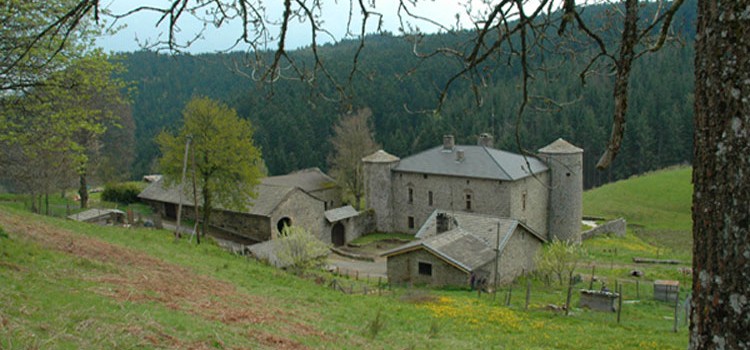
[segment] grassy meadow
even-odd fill
[[[572,305],[577,305],[577,288],[587,288],[590,271],[610,286],[623,285],[625,296],[619,325],[616,314],[572,308],[569,314],[554,309],[566,303],[566,287],[532,276],[500,289],[496,295],[462,290],[431,290],[395,287],[380,294],[350,295],[330,289],[325,278],[300,278],[239,256],[231,255],[212,244],[193,245],[185,240],[174,240],[170,232],[135,228],[102,227],[31,214],[9,196],[0,197],[0,349],[158,348],[177,349],[302,349],[306,348],[373,349],[681,349],[687,347],[687,330],[680,315],[679,329],[673,333],[674,304],[653,301],[650,282],[659,278],[679,279],[684,286],[690,279],[679,274],[676,266],[637,266],[645,272],[636,289],[635,278],[630,276],[633,256],[683,259],[685,255],[657,233],[689,234],[689,193],[689,181],[681,181],[690,170],[674,169],[605,186],[585,194],[585,214],[612,218],[622,216],[639,227],[637,235],[630,233],[622,238],[604,236],[584,242],[588,255],[578,270],[585,280],[574,288]],[[681,187],[674,196],[652,194],[663,187]],[[531,285],[530,302],[526,309],[525,286]],[[661,186],[651,177],[673,181]]]

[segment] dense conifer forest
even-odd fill
[[[282,78],[273,84],[260,84],[251,78],[253,72],[244,66],[247,56],[243,53],[208,54],[171,56],[149,52],[124,53],[119,59],[127,71],[123,77],[135,86],[133,113],[136,126],[136,159],[130,171],[133,178],[152,171],[159,152],[152,139],[163,129],[176,130],[181,126],[181,110],[191,97],[201,95],[223,101],[237,109],[240,116],[250,119],[255,128],[255,142],[261,149],[270,174],[280,174],[306,167],[327,168],[333,124],[342,113],[362,107],[372,108],[374,137],[386,151],[398,156],[405,156],[440,144],[443,134],[455,134],[458,143],[474,144],[479,133],[488,132],[494,135],[496,148],[520,153],[516,132],[522,150],[532,152],[561,137],[584,149],[585,184],[587,188],[674,164],[691,163],[693,125],[693,49],[695,1],[688,1],[679,12],[674,28],[683,41],[636,60],[631,80],[630,106],[623,148],[613,167],[606,171],[596,171],[595,166],[609,139],[613,106],[611,77],[605,72],[589,76],[583,85],[578,74],[586,63],[575,56],[546,58],[548,66],[559,65],[555,71],[536,72],[530,87],[534,95],[568,103],[560,105],[535,101],[534,108],[528,108],[519,122],[517,113],[521,99],[519,65],[498,65],[479,92],[480,103],[469,83],[462,82],[452,85],[440,113],[420,113],[436,108],[441,87],[460,67],[460,63],[446,58],[419,59],[412,54],[413,45],[404,38],[386,34],[369,37],[350,85],[348,80],[359,41],[348,41],[322,47],[318,50],[328,70],[345,87],[346,99],[340,99],[331,84],[321,77],[314,86]],[[425,47],[458,46],[467,39],[459,33],[429,35],[422,40]],[[294,52],[301,61],[312,65],[311,50],[303,48]],[[588,13],[593,16],[597,13],[595,8]]]

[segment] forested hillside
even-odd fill
[[[584,66],[573,57],[551,58],[563,66],[551,77],[545,72],[537,72],[533,84],[534,94],[561,101],[576,101],[559,108],[550,103],[546,111],[528,108],[521,122],[516,122],[520,99],[520,66],[502,66],[493,72],[492,78],[480,92],[483,102],[480,106],[466,83],[454,84],[440,114],[418,113],[435,107],[443,83],[460,68],[459,62],[438,58],[420,61],[412,53],[412,45],[402,38],[389,35],[370,36],[360,57],[359,69],[347,90],[349,99],[336,100],[331,87],[322,78],[316,88],[291,80],[280,80],[272,85],[261,85],[250,78],[252,72],[242,66],[246,57],[242,53],[169,56],[148,52],[125,54],[121,59],[127,70],[124,78],[134,82],[137,90],[132,111],[136,124],[137,154],[131,173],[135,176],[153,171],[153,161],[159,155],[152,138],[162,129],[176,129],[181,125],[181,109],[192,96],[201,95],[225,101],[254,123],[256,142],[272,175],[312,166],[326,168],[333,126],[340,114],[352,108],[367,107],[372,109],[375,138],[389,153],[404,156],[438,144],[443,134],[455,134],[459,143],[474,144],[479,133],[489,132],[496,137],[495,147],[519,152],[515,137],[518,124],[522,149],[533,151],[561,137],[585,149],[585,186],[589,187],[669,165],[692,161],[693,32],[688,31],[695,17],[695,1],[687,1],[678,15],[676,29],[685,40],[684,45],[672,45],[636,61],[631,79],[630,107],[623,149],[613,168],[602,173],[594,169],[609,136],[613,106],[611,77],[605,74],[590,76],[582,86],[578,73]],[[358,42],[343,42],[320,48],[320,54],[331,74],[346,84]],[[457,45],[465,39],[460,34],[427,36],[424,40],[426,46]],[[293,53],[303,59],[311,56],[310,50],[301,49]]]

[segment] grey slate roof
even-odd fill
[[[531,175],[547,171],[547,167],[541,160],[529,156],[525,157],[521,155],[482,146],[457,146],[451,151],[445,151],[441,145],[401,160],[394,170],[395,171],[475,178],[509,181],[521,179]],[[456,160],[458,151],[463,151],[464,155],[461,161]],[[527,164],[527,159],[531,169]]]
[[[299,191],[300,189],[295,187],[279,186],[262,183],[254,187],[256,198],[248,198],[248,206],[241,212],[255,215],[264,216],[268,216],[294,191]],[[175,204],[179,204],[180,199],[179,186],[166,187],[162,178],[160,180],[149,185],[138,197],[144,199]],[[192,194],[183,194],[182,203],[185,205],[193,206]],[[224,209],[219,206],[218,209]]]
[[[92,208],[94,209],[89,209],[79,213],[70,215],[66,218],[73,220],[85,222],[94,219],[104,216],[108,216],[112,214],[120,215],[124,216],[125,212],[115,209],[104,209]]]
[[[268,185],[292,187],[298,187],[307,192],[312,192],[320,190],[328,189],[335,186],[335,180],[316,167],[301,170],[284,175],[268,177],[262,179],[262,183]]]
[[[557,140],[546,146],[538,150],[540,153],[555,154],[569,154],[582,153],[584,150],[573,145],[561,138],[558,138]]]
[[[493,249],[482,240],[471,233],[459,227],[455,229],[429,238],[424,240],[412,242],[384,253],[381,255],[388,256],[396,255],[416,249],[423,248],[451,263],[466,272],[470,272],[486,264],[494,259],[496,254]]]
[[[355,209],[350,205],[346,206],[329,210],[324,213],[325,217],[328,222],[332,223],[343,220],[348,218],[357,216],[359,214],[356,209]]]
[[[436,209],[416,234],[418,240],[385,252],[382,255],[387,257],[404,253],[418,249],[425,249],[457,266],[466,272],[470,272],[495,259],[495,252],[494,248],[498,243],[498,231],[499,233],[499,243],[498,248],[501,253],[512,235],[520,226],[544,243],[545,239],[522,223],[516,220],[504,218],[499,218],[463,212],[453,212],[449,213]],[[436,229],[436,218],[438,213],[444,213],[450,215],[451,229],[438,235]]]

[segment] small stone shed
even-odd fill
[[[103,225],[116,225],[125,223],[126,213],[116,209],[89,209],[79,213],[68,216],[67,218],[72,220]]]
[[[495,263],[497,263],[498,283],[507,283],[523,273],[534,269],[534,256],[546,240],[524,224],[516,220],[504,218],[495,218],[478,214],[462,212],[449,212],[436,210],[419,230],[416,237],[420,239],[383,253],[387,260],[387,271],[389,283],[409,283],[436,286],[452,286],[465,287],[471,285],[472,280],[490,283],[494,280]]]
[[[341,246],[365,234],[375,230],[372,212],[359,212],[350,205],[328,210],[324,213],[325,223],[323,238],[324,242],[333,244],[335,246]],[[330,237],[330,241],[326,240]],[[325,234],[330,232],[330,235]]]

